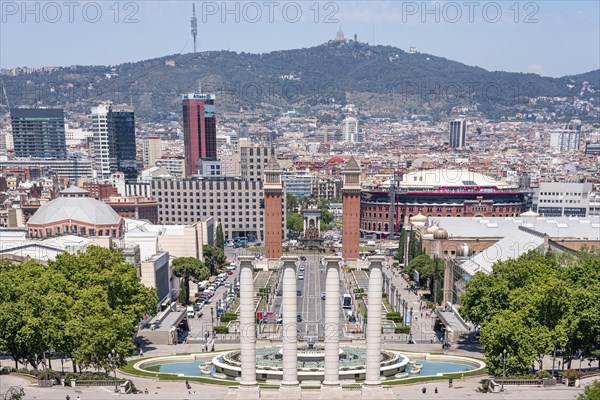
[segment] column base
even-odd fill
[[[334,399],[335,400],[340,400],[344,398],[343,390],[339,382],[336,384],[323,384],[321,387],[321,391],[320,398],[324,400]]]
[[[256,400],[260,399],[260,389],[258,385],[241,385],[238,387],[233,387],[234,391],[230,397],[230,398],[234,399],[243,400]]]
[[[279,391],[279,396],[288,400],[300,400],[302,397],[302,391],[299,382],[295,384],[281,384]]]
[[[385,388],[379,383],[371,384],[367,383],[363,383],[361,390],[361,397],[363,400],[382,399],[380,400],[390,399],[394,398],[393,392],[389,389]]]

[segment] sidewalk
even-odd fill
[[[173,382],[159,381],[149,378],[133,378],[134,383],[139,390],[148,389],[148,394],[124,395],[114,393],[114,389],[110,387],[94,387],[64,388],[60,386],[55,386],[51,388],[41,388],[30,386],[26,379],[11,375],[3,375],[0,379],[2,393],[11,386],[22,386],[25,390],[25,399],[64,400],[67,394],[74,400],[78,396],[83,400],[109,399],[119,397],[130,398],[171,400],[176,399],[200,399],[221,400],[230,399],[231,395],[225,387],[195,383],[190,381],[191,389],[187,390],[183,381]],[[465,378],[465,381],[455,380],[452,388],[448,387],[448,381],[442,381],[393,386],[392,391],[398,399],[408,400],[417,399],[440,399],[449,400],[482,399],[539,400],[558,400],[575,399],[583,390],[583,386],[591,383],[595,379],[585,379],[582,383],[582,388],[576,388],[561,386],[550,388],[524,387],[506,387],[505,393],[497,394],[485,394],[477,392],[480,382],[480,378]],[[360,392],[344,392],[344,398],[359,400]],[[306,399],[318,398],[319,393],[303,392],[301,398]],[[265,394],[264,398],[280,398],[278,392]],[[422,393],[423,386],[427,389],[426,393]],[[433,393],[437,386],[438,394]]]
[[[393,258],[388,257],[388,266],[383,269],[383,273],[387,280],[389,278],[390,285],[384,285],[384,292],[388,293],[388,301],[392,306],[396,312],[403,313],[403,307],[401,306],[402,300],[407,302],[406,314],[409,315],[411,306],[414,310],[410,320],[412,327],[412,332],[413,340],[420,342],[430,342],[433,338],[435,344],[438,340],[435,336],[434,328],[435,320],[435,315],[432,310],[425,310],[426,305],[424,301],[422,302],[420,296],[409,290],[409,285],[403,278],[399,270],[391,266],[393,262]],[[398,302],[397,294],[401,295]],[[397,290],[391,290],[393,285]],[[430,316],[426,317],[429,311]]]

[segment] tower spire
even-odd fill
[[[197,19],[195,13],[195,5],[193,2],[192,7],[193,5],[193,15],[191,19],[191,34],[193,38],[193,50],[195,54],[197,51]]]

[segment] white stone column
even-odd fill
[[[245,393],[242,397],[254,397],[248,394],[254,392],[258,395],[258,387],[256,377],[256,335],[254,305],[254,279],[253,275],[254,265],[253,266],[254,257],[248,256],[240,256],[238,258],[240,269],[240,320],[241,368],[241,378],[239,390],[250,393]]]
[[[282,317],[283,321],[282,328],[283,350],[283,377],[280,390],[299,390],[299,386],[297,366],[297,333],[298,325],[296,320],[297,316],[297,289],[296,272],[297,264],[299,260],[297,256],[285,256],[281,258],[283,271],[282,286]]]
[[[383,283],[382,268],[385,257],[381,256],[374,256],[368,258],[370,262],[370,271],[368,291],[368,316],[366,332],[367,338],[366,361],[366,372],[364,386],[381,386],[380,371],[381,354],[382,304],[382,287]]]
[[[340,289],[339,272],[341,257],[325,257],[326,269],[326,287],[324,338],[325,355],[324,364],[324,377],[323,386],[337,388],[341,388],[339,376],[339,349],[340,307]]]

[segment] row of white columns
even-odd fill
[[[259,397],[258,385],[256,378],[256,337],[254,303],[253,257],[243,256],[238,257],[240,265],[240,321],[241,365],[240,398]],[[341,258],[331,256],[324,259],[326,266],[326,289],[324,347],[325,356],[324,363],[324,378],[322,390],[327,398],[341,397],[341,385],[339,375],[340,293],[339,287]],[[290,394],[297,392],[297,398],[301,397],[297,366],[297,310],[296,271],[299,257],[291,256],[282,256],[282,297],[283,377],[280,390]],[[368,298],[368,314],[366,360],[366,371],[363,392],[371,393],[381,387],[380,370],[381,357],[382,299],[382,267],[386,257],[374,256],[369,258],[370,264],[370,272]]]

